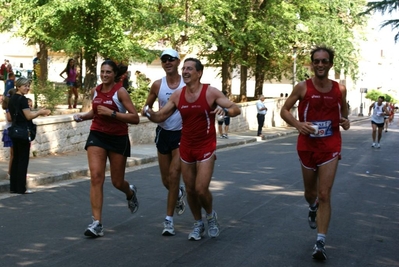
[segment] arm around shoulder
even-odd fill
[[[145,105],[145,113],[144,113],[150,121],[157,123],[163,122],[173,114],[177,108],[178,102],[180,97],[181,89],[176,90],[171,96],[169,100],[159,111],[155,112],[149,107]]]

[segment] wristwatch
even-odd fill
[[[116,111],[113,111],[113,113],[111,115],[112,118],[116,118]]]
[[[225,112],[225,116],[228,116],[228,109],[227,108],[223,108],[224,112]]]

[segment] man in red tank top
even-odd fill
[[[216,158],[215,154],[216,146],[215,115],[226,115],[232,117],[238,116],[241,112],[238,106],[225,97],[222,92],[214,87],[200,83],[200,79],[203,73],[203,65],[198,59],[192,58],[186,58],[182,70],[182,75],[186,86],[174,92],[167,103],[160,111],[155,112],[146,106],[144,110],[147,117],[152,121],[158,123],[166,120],[178,108],[182,117],[182,131],[180,147],[181,170],[186,189],[188,202],[195,221],[193,230],[188,237],[189,240],[199,240],[204,236],[205,228],[202,218],[201,210],[203,207],[206,212],[206,218],[208,222],[208,235],[213,238],[217,237],[220,231],[216,213],[213,209],[212,195],[209,188]]]
[[[333,65],[334,51],[326,47],[316,47],[311,53],[311,58],[314,74],[312,78],[297,84],[283,106],[280,115],[287,123],[295,127],[299,133],[297,147],[302,169],[305,199],[309,204],[309,213],[308,217],[309,225],[312,229],[318,229],[317,239],[312,256],[318,260],[326,260],[327,256],[324,247],[331,214],[331,193],[341,151],[341,144],[340,125],[344,130],[348,130],[350,126],[348,118],[348,107],[346,99],[346,87],[328,79],[328,73]],[[298,107],[299,121],[289,112],[297,101],[300,101]]]

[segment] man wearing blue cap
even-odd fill
[[[182,121],[180,113],[177,109],[173,115],[163,122],[158,124],[156,131],[156,136],[155,141],[157,149],[159,166],[163,184],[168,191],[167,202],[167,210],[162,235],[171,236],[175,235],[173,220],[174,210],[180,216],[185,210],[185,205],[184,198],[186,194],[183,186],[179,186],[181,173],[179,148],[182,125]],[[180,57],[177,51],[173,49],[167,49],[162,52],[160,59],[166,76],[154,82],[151,87],[146,102],[144,106],[152,107],[158,97],[159,109],[165,105],[174,91],[181,88],[185,85],[181,76],[178,72],[178,68],[180,63]],[[143,108],[142,115],[146,114]]]

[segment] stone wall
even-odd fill
[[[37,135],[31,147],[31,157],[37,157],[83,150],[89,131],[91,121],[86,121],[78,123],[73,120],[73,114],[69,115],[61,115],[45,117],[40,117],[33,120],[37,125]],[[239,104],[241,111],[241,115],[231,119],[229,131],[231,133],[250,130],[257,130],[256,107],[256,101]],[[129,125],[129,131],[130,139],[132,145],[139,144],[154,143],[156,124],[152,123],[145,117],[140,117],[140,123],[137,125]],[[285,122],[281,119],[279,114],[281,107],[285,99],[266,99],[265,104],[268,109],[264,128],[286,126]],[[0,161],[8,161],[9,153],[9,148],[2,148],[0,154]],[[4,129],[4,122],[1,122],[2,126],[1,129]]]

